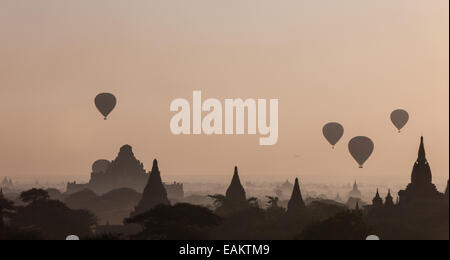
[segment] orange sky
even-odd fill
[[[415,159],[420,135],[424,134],[428,154],[435,180],[442,183],[448,179],[449,165],[449,40],[449,0],[379,0],[375,1],[343,0],[276,1],[262,0],[175,0],[168,1],[70,0],[0,0],[0,148],[0,176],[27,178],[88,179],[92,161],[100,158],[113,159],[123,143],[132,145],[138,158],[150,169],[152,159],[158,157],[164,178],[186,181],[200,176],[219,177],[231,175],[235,164],[239,165],[244,180],[281,179],[295,176],[312,178],[325,182],[329,180],[350,181],[354,178],[369,178],[373,181],[395,179],[407,183]],[[258,136],[174,136],[170,133],[169,122],[174,113],[169,111],[170,102],[177,98],[192,99],[192,90],[201,90],[205,98],[279,98],[279,142],[276,146],[262,147],[258,145]],[[347,142],[356,135],[367,135],[375,141],[375,152],[362,171],[347,152]],[[108,121],[104,121],[93,105],[93,99],[99,92],[112,92],[118,97],[118,105]],[[321,127],[329,121],[340,121],[346,129],[345,136],[333,152],[322,136]],[[390,111],[402,107],[410,112],[412,119],[400,136],[389,120]]]

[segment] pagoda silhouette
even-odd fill
[[[161,178],[160,172],[156,158],[153,162],[152,170],[148,179],[148,182],[144,190],[142,198],[138,205],[135,207],[135,211],[130,216],[135,216],[146,212],[151,210],[156,206],[161,204],[165,205],[169,205],[170,203],[168,199],[167,193]]]
[[[379,192],[378,188],[375,196],[373,200],[372,199],[372,204],[373,208],[378,209],[382,208],[383,204],[383,201],[379,193]]]
[[[394,200],[391,194],[391,190],[389,188],[388,193],[385,199],[385,207],[388,208],[393,208],[395,206],[394,201]]]
[[[353,189],[349,192],[349,198],[356,198],[358,199],[362,197],[362,194],[358,187],[356,180],[355,181],[353,185]]]
[[[432,182],[432,175],[431,171],[430,166],[426,158],[426,155],[424,143],[424,139],[422,136],[418,153],[418,158],[414,164],[411,176],[411,182],[405,190],[398,191],[400,205],[409,203],[421,200],[436,200],[441,199],[445,196],[438,191],[436,187]]]
[[[289,180],[285,180],[287,181],[280,186],[278,187],[282,190],[289,190],[289,191],[293,189],[293,184],[290,183]]]
[[[231,183],[228,188],[226,192],[226,198],[230,200],[231,201],[246,201],[246,194],[245,190],[242,185],[240,179],[238,172],[238,167],[236,166],[234,170],[234,174]]]
[[[340,203],[343,202],[342,198],[341,198],[339,193],[337,193],[336,197],[334,199],[335,201]]]
[[[4,177],[3,181],[1,183],[1,187],[6,188],[11,188],[13,187],[13,183],[11,178],[8,179],[8,177]]]
[[[294,215],[302,212],[305,208],[306,207],[304,202],[303,199],[301,192],[298,178],[296,178],[293,190],[292,195],[288,203],[288,208],[286,214],[289,215]]]

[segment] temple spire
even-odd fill
[[[157,160],[155,159],[153,162],[153,167],[148,178],[148,181],[143,193],[142,198],[138,205],[136,206],[135,211],[130,216],[135,216],[146,212],[161,204],[165,205],[169,205],[170,203],[167,196],[167,192],[165,188],[161,178],[161,174],[159,169]]]
[[[236,166],[234,170],[234,174],[231,183],[226,192],[226,197],[229,199],[237,201],[245,201],[246,199],[246,193],[241,183],[238,171],[238,167]]]
[[[160,173],[159,170],[158,162],[157,159],[154,159],[153,163],[152,170],[151,172]]]
[[[302,197],[298,178],[296,178],[294,186],[292,195],[290,200],[288,204],[288,209],[287,213],[297,213],[303,209],[304,207],[305,209],[305,204]]]
[[[400,190],[398,194],[400,198],[400,204],[402,205],[410,203],[414,201],[423,200],[429,200],[427,199],[437,200],[442,197],[442,193],[439,192],[435,186],[432,181],[432,174],[430,166],[426,158],[426,155],[424,142],[424,138],[425,137],[421,136],[421,140],[419,148],[417,161],[415,161],[411,175],[411,183],[407,186],[405,190]]]
[[[424,143],[424,138],[422,135],[421,140],[421,141],[418,154],[418,160],[416,161],[420,162],[424,162],[428,161],[426,159],[426,155]]]
[[[389,188],[388,195],[386,197],[385,202],[385,206],[388,207],[394,207],[395,203],[394,205],[394,201],[393,198],[391,194],[391,190]]]
[[[379,193],[379,189],[377,187],[377,192],[373,200],[372,199],[372,204],[374,208],[379,208],[383,205],[383,201]]]
[[[352,191],[350,191],[349,196],[349,197],[354,198],[361,198],[362,196],[362,194],[359,189],[356,180],[354,182]]]

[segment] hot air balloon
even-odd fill
[[[111,163],[107,160],[102,159],[94,162],[92,166],[92,171],[93,173],[97,173],[106,172],[107,169],[110,164]]]
[[[344,129],[342,125],[338,123],[337,123],[334,122],[326,124],[323,128],[323,134],[328,141],[332,146],[333,150],[334,148],[334,147],[337,143],[342,137],[344,133]]]
[[[372,140],[370,138],[362,136],[360,136],[353,138],[349,143],[349,149],[350,153],[354,159],[358,162],[360,168],[363,168],[364,163],[369,159],[372,154],[374,150],[374,144]]]
[[[117,101],[116,102],[116,98],[113,94],[107,93],[102,93],[98,95],[97,95],[95,99],[95,104],[100,113],[103,115],[105,120],[107,120],[107,116],[112,112],[116,105]]]
[[[398,130],[399,134],[400,133],[402,128],[406,125],[409,120],[409,115],[407,111],[400,109],[396,110],[391,113],[391,120],[392,122]]]

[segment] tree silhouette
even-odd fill
[[[216,208],[222,207],[227,201],[228,199],[223,195],[218,194],[214,195],[208,195],[209,198],[213,199],[213,203]]]
[[[12,210],[14,207],[14,203],[6,198],[4,196],[2,190],[0,190],[0,237],[3,232],[4,234],[5,226],[4,221],[4,217],[6,213],[7,210]]]
[[[268,198],[268,202],[269,208],[279,207],[278,206],[279,198],[277,197],[266,196],[267,200]]]
[[[365,221],[361,212],[348,210],[344,212],[339,213],[335,216],[321,222],[314,223],[307,227],[305,229],[300,236],[297,237],[297,239],[311,240],[365,240],[368,235],[375,234],[375,229],[371,226]]]
[[[283,208],[278,205],[279,201],[279,198],[277,197],[268,196],[266,197],[268,200],[268,206],[266,211],[267,213],[267,218],[270,220],[275,220],[279,218],[284,215],[285,211],[286,212],[284,208]]]
[[[20,195],[21,200],[26,203],[34,202],[40,200],[48,200],[50,197],[47,191],[41,189],[37,189],[33,188],[33,189],[23,192]]]
[[[67,235],[74,234],[78,236],[91,236],[94,225],[97,223],[97,218],[91,213],[85,210],[72,210],[63,203],[59,201],[45,199],[46,197],[43,193],[39,192],[24,193],[27,194],[35,194],[31,196],[25,196],[25,201],[32,201],[24,207],[18,207],[15,214],[11,219],[11,226],[20,227],[29,227],[40,232],[45,239],[56,239],[54,240],[66,239]]]
[[[167,240],[193,240],[206,239],[208,236],[208,231],[213,227],[219,224],[221,218],[216,215],[210,210],[204,207],[182,203],[174,206],[160,204],[151,210],[144,213],[125,220],[125,223],[131,223],[143,225],[144,230],[135,238],[144,239]]]
[[[213,233],[214,239],[225,240],[252,240],[269,239],[266,232],[272,223],[268,223],[266,220],[266,212],[262,209],[258,207],[252,207],[247,205],[247,207],[232,211],[227,214],[224,218],[220,225],[214,229]]]
[[[253,197],[245,200],[237,200],[223,195],[217,194],[215,195],[208,195],[209,198],[213,199],[213,204],[215,207],[215,213],[219,215],[220,216],[226,216],[232,213],[250,208],[258,208],[259,206],[257,198]]]

